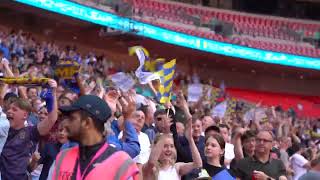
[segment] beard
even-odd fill
[[[67,132],[68,132],[68,136],[67,136],[69,141],[80,143],[81,136],[79,135],[81,134],[79,129],[78,131],[77,129],[77,132],[70,132],[70,130],[66,128]]]

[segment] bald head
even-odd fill
[[[272,147],[273,137],[272,132],[263,130],[258,133],[256,137],[256,153],[259,154],[269,154]]]
[[[273,136],[272,132],[264,130],[260,131],[259,131],[257,135],[257,137],[261,137],[259,136],[264,137],[270,139],[268,140],[273,140]]]

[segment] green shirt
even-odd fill
[[[238,161],[235,167],[234,172],[236,176],[237,177],[242,179],[240,180],[251,180],[252,178],[253,171],[259,171],[263,172],[270,177],[277,179],[281,176],[285,176],[286,175],[286,171],[284,165],[281,160],[270,159],[269,161],[265,163],[261,162],[255,158],[253,157],[248,157]]]

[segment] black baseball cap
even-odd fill
[[[87,112],[92,118],[101,122],[105,123],[111,116],[111,110],[108,104],[103,100],[97,96],[93,95],[86,95],[82,96],[79,96],[81,97],[70,106],[61,107],[60,110],[63,113],[68,113],[79,110]]]

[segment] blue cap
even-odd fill
[[[78,110],[87,112],[92,118],[99,121],[104,123],[105,122],[111,117],[111,110],[107,103],[103,100],[97,96],[93,95],[86,95],[82,96],[70,106],[62,107],[60,109],[61,112],[64,113],[69,113],[74,111],[78,111]]]

